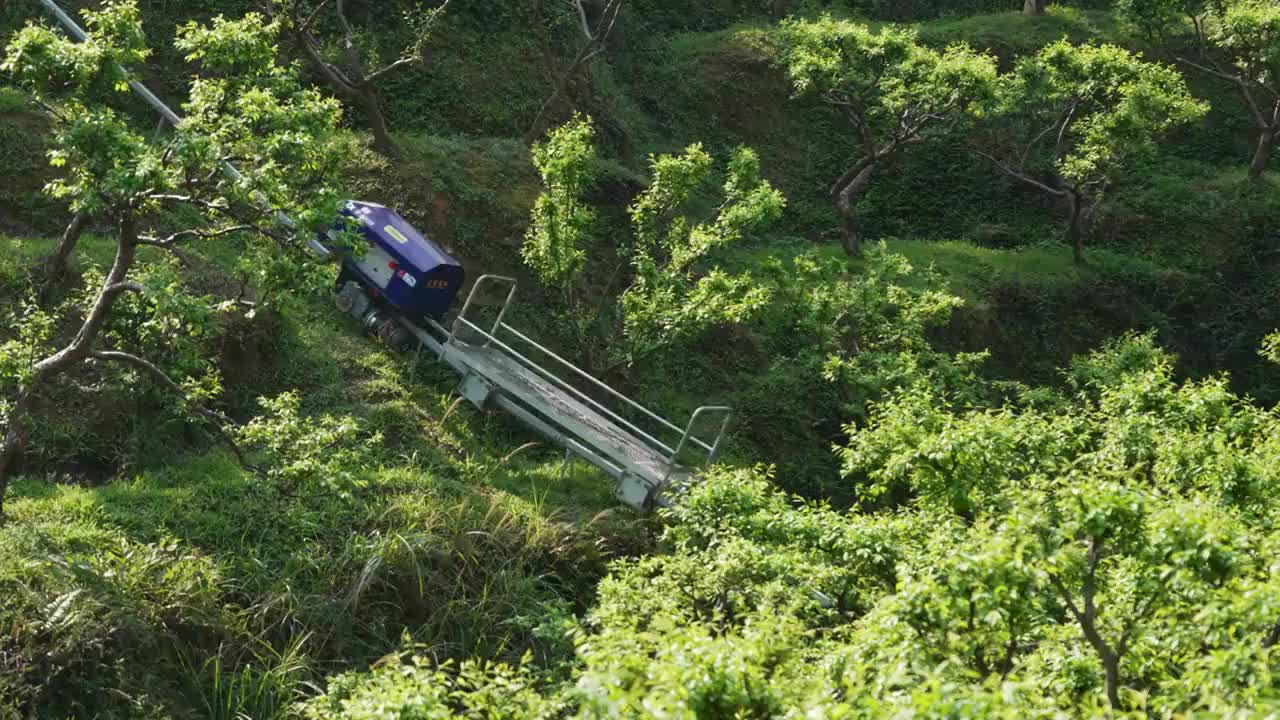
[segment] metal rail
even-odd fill
[[[502,309],[499,313],[490,335],[496,334],[501,324],[507,308],[513,300],[517,287],[517,281],[511,277],[490,274],[486,274],[477,278],[463,306],[454,322],[454,334],[456,335],[457,324],[460,319],[464,318],[474,302],[477,291],[486,281],[508,284],[510,288],[503,303]],[[485,331],[475,328],[483,333]]]
[[[716,444],[708,444],[692,434],[692,423],[703,414],[713,411],[726,413],[725,427],[731,418],[731,410],[726,407],[715,406],[699,408],[690,419],[690,424],[683,429],[609,386],[503,321],[516,292],[516,280],[505,276],[484,275],[477,279],[462,309],[454,321],[454,329],[450,341],[458,336],[457,329],[461,323],[484,337],[487,345],[496,345],[523,364],[603,413],[611,420],[636,433],[674,461],[686,443],[692,442],[713,457],[717,450]],[[675,449],[642,430],[626,419],[555,375],[502,341],[497,335],[500,330],[505,330],[577,375],[655,421],[665,428],[681,436],[679,444]],[[486,332],[465,316],[472,306],[475,295],[486,282],[499,282],[510,286],[491,332]],[[723,434],[723,429],[716,443]]]
[[[683,432],[679,427],[577,367],[554,352],[538,343],[504,322],[500,327],[554,360],[562,366],[631,407],[676,433]],[[692,441],[709,452],[713,452],[714,448],[693,436]],[[671,448],[661,444],[668,452],[672,452]]]
[[[587,460],[615,478],[619,478],[626,473],[620,466],[596,453],[573,438],[558,430],[513,400],[504,396],[498,396],[493,400],[496,406],[521,420],[525,424],[551,441],[557,443]],[[450,333],[436,321],[430,318],[425,318],[426,329],[399,316],[400,324],[419,340],[419,352],[425,346],[439,357],[443,356],[446,345],[452,338]]]
[[[459,318],[459,321],[486,338],[486,345],[493,345],[503,350],[523,365],[607,416],[611,420],[627,428],[665,453],[670,454],[674,452],[671,448],[584,393],[524,356],[504,342],[464,318]]]
[[[732,408],[725,406],[702,406],[692,414],[680,441],[670,457],[670,461],[673,468],[677,458],[689,440],[702,444],[692,433],[693,427],[701,415],[712,413],[722,413],[724,416],[714,444],[708,448],[708,456],[705,464],[709,464],[714,461],[718,453],[719,446],[731,420],[733,413]],[[671,472],[670,468],[664,482],[669,479]]]
[[[482,409],[490,407],[505,411],[544,437],[593,464],[618,481],[617,494],[622,501],[639,509],[654,503],[666,505],[663,489],[684,483],[693,473],[679,458],[691,446],[706,452],[702,467],[716,460],[733,411],[723,406],[704,406],[694,411],[684,429],[615,390],[505,322],[517,285],[512,278],[486,274],[475,281],[457,317],[447,328],[433,319],[425,319],[422,326],[401,319],[401,323],[419,340],[418,357],[425,348],[462,375],[462,394]],[[561,366],[654,421],[661,432],[672,432],[673,446],[613,410],[526,355],[499,335],[504,332],[553,359]],[[494,284],[507,286],[496,299],[498,319],[491,323],[473,316],[482,294]],[[709,443],[697,436],[696,429],[708,416],[720,416],[715,440]],[[535,378],[544,385],[541,389],[525,384]],[[524,374],[525,382],[511,376]]]
[[[667,454],[674,453],[670,447],[530,359],[499,339],[496,334],[503,329],[552,358],[581,377],[633,406],[677,432],[679,428],[613,389],[513,328],[503,321],[517,288],[517,281],[509,277],[496,275],[484,275],[477,279],[454,323],[454,331],[450,337],[449,342],[456,338],[459,324],[464,325],[485,338],[485,346],[496,345],[522,364],[607,416],[611,420],[625,427]],[[478,290],[487,282],[507,283],[510,287],[491,332],[486,332],[466,317]]]
[[[410,328],[423,344],[462,375],[463,394],[479,407],[498,406],[516,416],[534,429],[618,479],[618,497],[637,509],[653,502],[663,503],[662,489],[685,482],[693,471],[679,460],[688,448],[697,447],[706,454],[700,465],[705,467],[716,459],[733,412],[726,406],[706,406],[696,409],[683,429],[650,409],[620,393],[504,321],[517,290],[514,278],[487,274],[476,280],[449,330],[430,320],[431,331]],[[555,361],[561,367],[619,401],[655,423],[658,432],[647,430],[609,407],[513,346],[518,341]],[[493,285],[507,286],[496,297],[497,319],[491,322],[473,316],[481,296]],[[709,443],[696,435],[698,424],[714,414],[720,417],[714,441]],[[672,433],[672,445],[657,436],[662,432]]]

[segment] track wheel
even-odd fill
[[[407,352],[413,349],[413,338],[410,333],[393,320],[389,319],[378,327],[378,337],[389,347],[398,352]]]

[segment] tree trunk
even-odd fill
[[[1042,15],[1045,13],[1046,5],[1046,0],[1024,0],[1024,4],[1023,13],[1029,15]]]
[[[16,468],[20,455],[26,446],[28,434],[26,418],[30,411],[35,397],[27,390],[19,394],[8,419],[8,425],[0,451],[0,525],[4,520],[4,502],[10,477],[16,474]]]
[[[546,120],[555,102],[565,95],[572,77],[572,73],[576,71],[576,67],[568,71],[555,81],[552,94],[544,100],[531,124],[524,134],[523,139],[526,144],[531,144],[541,137],[546,130]]]
[[[788,12],[792,3],[792,0],[770,0],[770,13],[773,18],[783,18]]]
[[[1076,264],[1081,265],[1085,263],[1083,248],[1085,237],[1087,233],[1084,211],[1083,198],[1073,192],[1068,195],[1069,211],[1069,216],[1068,238],[1072,248],[1073,259]]]
[[[842,246],[846,254],[851,257],[861,255],[861,238],[859,222],[854,209],[848,205],[842,205],[838,202],[837,207],[841,215]]]
[[[48,270],[50,285],[67,271],[69,257],[78,243],[88,219],[83,213],[77,213],[66,228],[62,237],[48,261]]]
[[[1274,149],[1277,134],[1280,133],[1280,127],[1269,127],[1262,130],[1255,153],[1252,159],[1248,175],[1250,181],[1257,181],[1261,179],[1268,165]]]
[[[381,105],[379,95],[373,87],[366,85],[360,89],[360,100],[366,115],[368,127],[372,131],[374,148],[383,155],[391,159],[399,159],[401,154],[398,145],[391,137]]]
[[[1119,659],[1113,652],[1107,651],[1103,653],[1100,649],[1102,662],[1104,669],[1104,676],[1105,690],[1110,706],[1115,710],[1122,710],[1119,692],[1120,682]]]
[[[858,202],[869,186],[875,167],[875,160],[864,160],[855,167],[857,173],[843,186],[837,183],[833,199],[836,208],[841,217],[842,245],[847,255],[855,256],[861,253],[861,230],[856,208]],[[845,177],[849,177],[848,171]]]
[[[126,217],[120,224],[116,256],[92,306],[76,335],[67,346],[35,364],[30,377],[19,390],[17,399],[9,417],[3,444],[0,448],[0,518],[3,514],[3,500],[10,479],[15,474],[19,458],[26,446],[29,435],[29,421],[38,391],[55,377],[88,358],[100,331],[108,316],[117,297],[126,290],[127,275],[135,260],[137,244],[136,228],[132,217]]]

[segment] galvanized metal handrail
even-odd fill
[[[527,367],[554,384],[561,389],[567,391],[604,414],[611,420],[629,429],[648,442],[657,450],[667,453],[673,452],[672,448],[654,437],[608,408],[523,355],[500,339],[488,333],[467,319],[459,316],[454,323],[461,322],[486,338],[486,345],[494,344]]]
[[[691,433],[692,422],[705,411],[719,411],[727,409],[716,406],[705,406],[696,410],[683,432],[678,426],[611,387],[503,321],[517,288],[517,281],[510,277],[486,274],[477,279],[454,323],[454,337],[460,322],[485,337],[485,345],[496,344],[528,367],[603,413],[610,419],[631,430],[650,443],[654,448],[670,455],[673,460],[687,442],[691,441],[708,453],[708,463],[713,459],[728,422],[727,418],[715,443],[710,445]],[[576,388],[502,341],[496,336],[503,329],[554,360],[567,369],[652,419],[674,433],[681,433],[680,448],[676,450]],[[487,333],[466,317],[480,288],[486,281],[510,284],[510,288],[491,331]]]
[[[578,367],[549,349],[541,345],[505,322],[500,326],[526,343],[532,346],[584,379],[609,393],[613,396],[674,432],[681,433],[681,428],[601,381]],[[710,453],[714,449],[696,437],[692,440]],[[671,449],[664,444],[664,448],[670,453]]]
[[[506,311],[513,299],[517,288],[517,281],[510,277],[491,274],[485,274],[477,278],[462,307],[454,321],[454,331],[450,336],[456,336],[457,325],[459,321],[465,321],[465,317],[468,310],[472,305],[478,290],[486,281],[490,281],[509,284],[510,288],[491,332],[486,334],[491,337],[496,333]],[[473,323],[466,321],[469,326],[476,327]]]
[[[700,406],[691,416],[681,440],[676,449],[672,454],[670,461],[674,463],[687,441],[691,440],[706,447],[709,453],[705,464],[709,464],[714,461],[718,453],[720,443],[732,417],[733,411],[731,407],[725,406]],[[697,421],[705,413],[723,413],[724,417],[714,445],[709,447],[702,443],[693,433],[693,428]]]
[[[663,480],[664,484],[675,470],[677,457],[684,448],[687,440],[691,439],[701,445],[702,444],[693,434],[693,428],[699,417],[706,413],[721,412],[725,414],[714,444],[709,450],[708,455],[703,464],[704,468],[712,463],[716,459],[721,441],[732,418],[732,408],[725,406],[701,406],[691,416],[680,442],[672,453],[667,463],[668,468]]]

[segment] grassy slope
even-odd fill
[[[10,599],[0,611],[0,715],[13,701],[53,714],[175,712],[216,701],[218,682],[254,683],[259,674],[284,663],[277,655],[299,644],[285,689],[342,668],[360,667],[408,642],[440,657],[478,655],[517,657],[528,649],[544,659],[562,655],[558,637],[535,632],[542,618],[583,608],[608,556],[644,540],[627,516],[600,512],[614,507],[607,479],[581,464],[562,479],[558,453],[523,445],[533,438],[512,423],[456,403],[453,375],[429,363],[418,367],[366,340],[322,301],[301,316],[285,321],[278,340],[245,382],[231,387],[225,404],[241,407],[255,395],[298,389],[309,412],[353,415],[385,438],[373,450],[377,463],[356,470],[363,487],[349,500],[318,491],[294,492],[244,470],[197,433],[175,448],[145,447],[146,456],[132,456],[129,438],[120,450],[131,469],[105,485],[74,473],[56,485],[36,476],[18,482],[9,495],[11,520],[0,532],[0,594]],[[50,241],[3,238],[0,259],[10,288],[22,268],[48,249]],[[102,262],[111,241],[89,237],[79,252],[78,263]],[[224,675],[247,672],[240,680],[217,679],[211,660],[217,657]]]
[[[39,233],[53,233],[65,220],[65,204],[48,197],[41,192],[44,183],[50,176],[48,163],[45,154],[47,121],[31,110],[25,97],[11,88],[0,87],[0,163],[5,169],[5,181],[0,184],[0,232]]]

